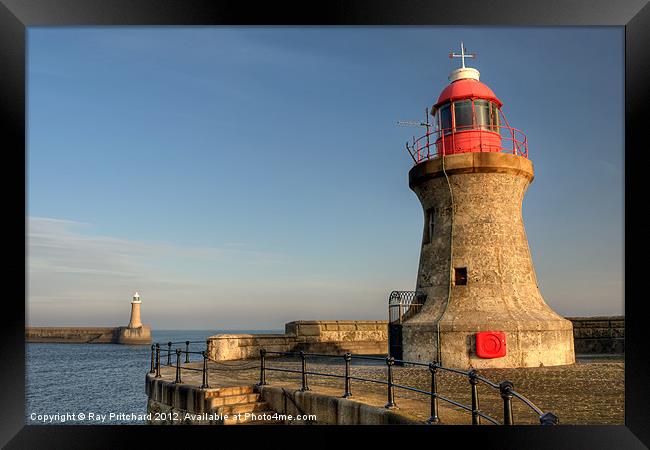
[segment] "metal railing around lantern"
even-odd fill
[[[385,408],[389,409],[396,406],[395,388],[418,393],[430,397],[430,416],[426,422],[431,424],[440,422],[438,403],[441,400],[471,414],[472,418],[472,425],[481,425],[481,417],[494,425],[514,425],[514,418],[511,399],[516,398],[538,415],[540,425],[555,425],[559,423],[557,416],[549,411],[545,413],[524,396],[514,390],[513,382],[505,381],[498,384],[483,377],[475,370],[465,371],[443,366],[437,362],[425,363],[401,360],[397,360],[391,357],[381,357],[354,355],[347,353],[343,355],[338,355],[298,352],[277,352],[260,349],[260,380],[257,386],[268,385],[266,378],[266,372],[271,371],[301,374],[301,391],[309,391],[308,376],[318,376],[344,379],[344,389],[343,398],[352,397],[351,386],[352,380],[386,385],[387,401]],[[465,405],[439,393],[437,383],[440,371],[458,374],[467,377],[471,395],[471,405]],[[428,368],[431,378],[431,391],[395,383],[393,377],[393,367],[397,364]],[[480,383],[498,391],[503,401],[503,420],[501,421],[483,412],[480,408],[477,385]],[[350,370],[352,360],[380,361],[384,362],[387,368],[385,380],[352,376]],[[309,371],[307,367],[307,358],[337,358],[343,358],[345,365],[344,374],[337,374]],[[299,358],[301,365],[301,370],[267,366],[267,355],[273,355]]]
[[[466,126],[457,126],[453,128],[432,129],[418,138],[413,137],[411,142],[406,142],[406,149],[416,165],[426,160],[452,154],[472,152],[492,152],[509,153],[528,158],[528,143],[526,135],[521,131],[506,125],[468,125]],[[475,132],[476,134],[469,146],[466,139],[461,150],[456,148],[466,132]],[[489,139],[490,135],[500,137],[500,143],[496,145],[494,139]]]

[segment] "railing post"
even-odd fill
[[[310,389],[308,386],[307,382],[306,367],[306,356],[304,351],[300,351],[301,362],[301,366],[302,384],[300,391],[309,391]]]
[[[160,344],[158,343],[156,343],[156,373],[155,377],[161,377],[160,370],[160,364],[161,366],[160,357]]]
[[[392,372],[392,368],[395,363],[395,359],[390,356],[386,358],[387,370],[387,384],[388,388],[387,393],[387,403],[384,407],[388,409],[395,407],[396,405],[394,401],[394,392]]]
[[[513,383],[506,380],[499,384],[500,394],[503,400],[503,425],[514,425],[512,406],[512,402],[513,394],[512,396]]]
[[[481,421],[478,413],[479,409],[479,402],[477,386],[479,381],[477,377],[477,373],[476,370],[471,370],[468,375],[471,387],[472,409],[472,425],[480,425]]]
[[[150,373],[155,373],[155,346],[153,343],[151,346],[151,362]]]
[[[167,361],[167,365],[170,366],[171,364],[171,350],[172,342],[168,342]]]
[[[182,382],[181,375],[181,351],[180,349],[176,349],[176,374],[175,383],[180,383]]]
[[[350,389],[350,365],[352,357],[351,353],[347,352],[344,356],[345,366],[345,380],[344,387],[345,391],[342,397],[344,398],[348,398],[352,396]]]
[[[190,362],[189,351],[189,346],[190,342],[188,341],[185,342],[186,346],[186,356],[185,363],[189,363]]]
[[[206,351],[202,351],[203,360],[203,364],[202,383],[201,388],[209,388],[208,372],[207,359],[207,353]]]
[[[431,373],[431,415],[427,421],[428,424],[437,423],[439,422],[438,411],[437,382],[436,376],[439,366],[438,362],[432,363],[429,363],[429,369]]]
[[[266,350],[264,349],[260,349],[260,380],[258,384],[258,386],[262,386],[267,384],[265,380],[265,360]]]

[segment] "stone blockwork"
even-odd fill
[[[573,324],[574,338],[574,345],[576,353],[581,354],[624,354],[625,323],[624,316],[614,316],[606,317],[569,317]]]
[[[387,354],[388,348],[387,321],[296,321],[285,324],[285,334],[220,334],[208,338],[208,353],[211,360],[222,361],[255,358],[259,357],[259,351],[263,348],[269,351],[301,351],[340,354],[347,352],[358,354]]]
[[[196,380],[175,383],[169,378],[174,372],[173,368],[164,368],[162,377],[157,377],[150,373],[145,376],[145,390],[148,398],[147,409],[149,424],[173,425],[218,425],[241,424],[267,425],[280,424],[339,424],[343,425],[400,424],[422,423],[409,414],[402,414],[360,401],[341,398],[338,391],[333,396],[330,389],[324,389],[325,392],[303,392],[294,387],[258,386],[251,384],[220,386],[205,388],[198,387]],[[212,374],[212,386],[215,382],[216,375]],[[221,370],[221,377],[230,378]],[[238,383],[231,378],[230,383]]]
[[[252,414],[259,415],[263,414],[272,415],[275,411],[270,410],[268,403],[264,402],[253,385],[239,385],[204,388],[192,384],[178,383],[161,378],[157,378],[152,374],[147,374],[145,380],[145,390],[148,397],[147,412],[151,416],[147,419],[149,424],[172,425],[227,425],[253,421]],[[272,424],[267,419],[265,424]]]
[[[574,360],[572,323],[556,314],[544,301],[539,291],[521,213],[524,194],[533,177],[533,164],[526,158],[504,153],[466,153],[444,157],[444,171],[441,158],[428,160],[413,167],[409,174],[409,183],[422,204],[425,215],[425,230],[422,245],[416,289],[428,295],[421,311],[403,324],[403,347],[405,360],[429,361],[438,359],[438,351],[442,364],[459,368],[516,367],[533,367],[572,364]],[[476,358],[474,336],[477,331],[502,331],[506,333],[507,357],[493,359]],[[466,271],[466,284],[456,280],[456,269]]]
[[[349,399],[308,391],[292,390],[269,386],[260,386],[258,389],[264,401],[268,403],[272,409],[280,414],[294,416],[315,416],[314,423],[326,425],[379,425],[412,424],[422,423],[392,411]]]

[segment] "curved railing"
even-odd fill
[[[389,297],[389,323],[400,323],[418,313],[424,303],[426,296],[423,292],[409,291],[392,291]]]
[[[379,357],[355,355],[348,353],[341,355],[334,355],[300,352],[274,352],[261,349],[260,354],[260,381],[257,386],[266,385],[266,371],[273,371],[295,373],[301,373],[301,391],[309,390],[307,375],[344,379],[344,389],[343,398],[347,398],[352,396],[350,385],[352,380],[381,384],[387,386],[387,401],[385,408],[389,409],[396,406],[394,390],[396,388],[430,396],[430,416],[426,423],[432,424],[440,422],[438,406],[439,399],[472,414],[472,425],[481,425],[481,417],[494,425],[514,425],[514,419],[512,405],[512,398],[516,398],[538,415],[540,425],[555,425],[559,422],[557,416],[549,411],[545,413],[527,398],[514,390],[513,383],[507,380],[497,384],[483,377],[475,370],[465,371],[443,366],[437,362],[425,363],[394,359],[393,357]],[[438,371],[444,371],[466,376],[470,385],[471,395],[471,405],[465,405],[440,394],[437,389],[437,381]],[[406,365],[421,367],[427,367],[431,375],[431,392],[410,386],[398,384],[393,381],[393,365]],[[503,418],[502,422],[482,411],[479,406],[479,399],[477,386],[479,382],[498,391],[503,401]],[[383,380],[350,376],[350,365],[352,360],[367,360],[384,361],[387,367],[387,379]],[[306,364],[307,357],[323,358],[342,357],[345,362],[345,371],[343,375],[337,374],[308,371]],[[266,366],[266,354],[293,357],[299,357],[301,361],[301,370],[297,370]]]
[[[465,148],[462,152],[504,152],[528,158],[528,143],[526,135],[521,131],[506,125],[487,125],[478,127],[471,125],[427,131],[424,135],[417,138],[413,137],[411,142],[406,142],[406,149],[416,165],[426,160],[451,154],[457,143],[457,139],[462,139],[464,133],[472,131],[477,133],[472,147]],[[500,137],[500,144],[495,144],[493,139],[489,139],[491,134]],[[456,151],[452,153],[460,153]]]
[[[175,383],[182,383],[182,371],[202,372],[202,389],[209,388],[209,372],[260,369],[260,380],[257,386],[267,385],[265,372],[272,371],[301,374],[301,391],[308,391],[308,376],[317,376],[344,379],[344,398],[351,397],[351,381],[355,380],[385,385],[387,389],[387,402],[385,407],[389,409],[395,407],[395,388],[426,395],[430,398],[430,416],[426,423],[440,423],[438,404],[439,399],[472,414],[472,425],[480,425],[482,418],[493,424],[514,425],[512,398],[518,399],[538,416],[541,425],[557,425],[558,417],[550,412],[544,412],[523,395],[515,391],[512,382],[506,380],[498,384],[483,377],[475,370],[467,371],[446,367],[437,362],[426,363],[402,360],[397,360],[392,357],[365,356],[348,353],[338,355],[298,352],[279,352],[260,350],[260,366],[251,361],[244,364],[228,364],[212,360],[222,367],[208,367],[209,358],[207,350],[197,351],[190,351],[190,344],[203,343],[207,345],[207,341],[181,341],[177,342],[157,343],[151,346],[151,365],[149,373],[159,379],[161,366],[175,367],[176,371]],[[453,373],[467,377],[471,392],[471,405],[465,405],[439,393],[437,386],[438,371]],[[393,365],[408,365],[427,368],[431,376],[431,387],[430,391],[395,383],[393,379]],[[498,391],[503,401],[503,417],[502,422],[480,410],[477,385],[480,383]],[[387,367],[387,375],[386,380],[358,377],[350,375],[350,368],[352,360],[383,361]],[[344,374],[338,374],[307,371],[307,357],[312,358],[342,358],[345,363]],[[266,366],[266,355],[274,355],[300,358],[301,370]],[[190,355],[200,355],[203,363],[202,368],[183,366],[182,357],[185,353],[185,364],[190,363]],[[172,347],[178,344],[185,344],[185,349]],[[175,354],[175,364],[172,363],[171,355]],[[160,360],[166,355],[166,363]]]

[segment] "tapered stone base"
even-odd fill
[[[511,323],[495,321],[488,324],[457,324],[453,326],[441,324],[440,337],[440,345],[441,349],[440,360],[444,366],[462,369],[536,367],[566,365],[575,363],[572,323],[567,320],[561,320],[515,325]],[[438,337],[435,323],[422,323],[404,324],[402,331],[404,349],[403,360],[427,362],[438,360]],[[503,331],[506,336],[506,356],[498,358],[485,359],[477,356],[475,335],[476,331]]]
[[[151,330],[150,326],[144,325],[137,328],[120,327],[117,343],[121,344],[138,345],[150,344],[152,341]]]

